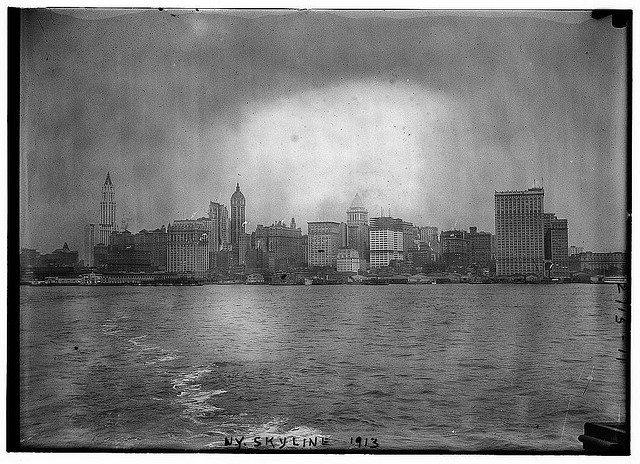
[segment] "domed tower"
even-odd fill
[[[364,206],[362,200],[357,192],[347,212],[348,217],[347,222],[348,225],[368,225],[368,212]]]
[[[359,195],[357,192],[347,212],[347,246],[352,249],[358,250],[360,258],[369,260],[369,222],[368,213]]]
[[[245,232],[245,209],[246,203],[244,195],[240,190],[239,183],[237,183],[235,192],[231,195],[231,243],[233,252],[236,258],[239,250],[241,237]]]

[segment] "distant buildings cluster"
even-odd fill
[[[346,221],[312,221],[307,223],[307,234],[303,235],[294,218],[288,223],[278,220],[268,226],[258,225],[250,234],[246,229],[246,200],[238,182],[230,200],[230,211],[223,203],[210,202],[207,215],[196,219],[179,219],[150,231],[145,229],[133,234],[124,225],[120,231],[116,223],[115,188],[107,172],[100,203],[100,223],[86,225],[82,267],[113,275],[111,280],[118,280],[117,274],[125,273],[179,276],[211,281],[249,276],[257,280],[270,273],[286,279],[286,274],[314,275],[319,273],[374,274],[405,274],[447,272],[463,276],[569,276],[576,271],[614,275],[626,273],[626,254],[584,252],[581,248],[568,245],[568,221],[544,210],[544,190],[540,187],[519,191],[495,192],[495,235],[477,229],[440,231],[434,226],[419,226],[389,215],[371,218],[358,193],[346,211]],[[22,249],[21,260],[25,279],[42,279],[44,275],[69,275],[79,266],[77,252],[71,252],[65,242],[64,248],[42,256],[35,250]]]

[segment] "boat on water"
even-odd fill
[[[598,284],[600,283],[605,284],[627,284],[627,276],[611,276],[597,275],[590,278],[590,282]]]

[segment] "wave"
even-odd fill
[[[181,417],[185,418],[197,424],[203,424],[205,419],[209,418],[217,414],[224,409],[211,403],[212,398],[226,393],[228,391],[220,388],[211,390],[204,388],[201,379],[208,374],[212,373],[211,364],[209,366],[195,369],[190,372],[182,372],[178,378],[173,379],[172,384],[172,388],[176,393],[176,402],[182,406],[183,410]]]

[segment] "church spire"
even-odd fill
[[[110,178],[110,174],[108,171],[107,175],[104,185],[113,185]]]

